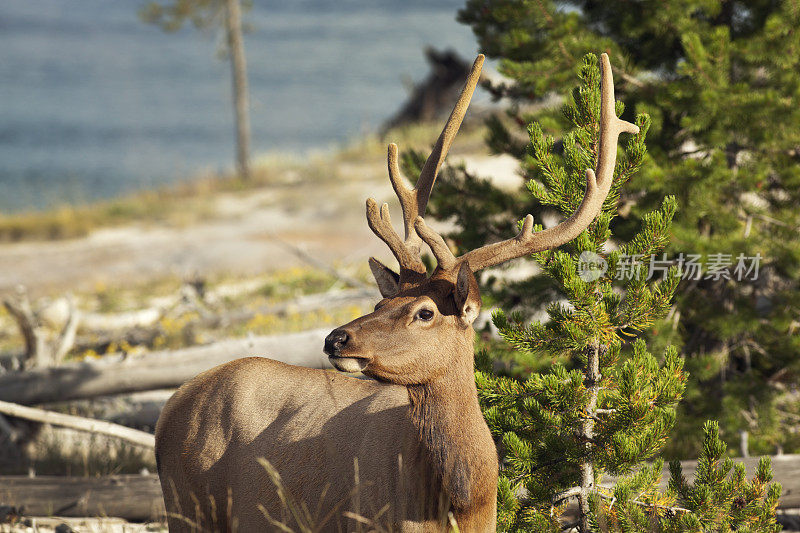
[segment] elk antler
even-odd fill
[[[430,246],[442,269],[451,268],[454,264],[466,261],[473,272],[540,251],[558,247],[577,237],[598,215],[611,188],[616,159],[618,136],[623,132],[634,134],[639,132],[639,127],[616,117],[613,78],[608,54],[603,53],[601,57],[602,70],[599,151],[597,166],[597,176],[591,168],[586,171],[586,190],[582,203],[572,215],[556,227],[533,233],[533,217],[529,214],[525,217],[521,231],[513,238],[481,247],[456,258],[439,235],[426,226],[421,216],[415,219],[415,229],[424,241]]]
[[[368,225],[377,236],[387,244],[400,264],[401,281],[407,279],[426,275],[426,269],[421,259],[420,252],[422,241],[415,227],[415,220],[424,215],[431,191],[442,163],[456,135],[465,115],[475,88],[479,80],[484,56],[479,54],[474,62],[464,87],[454,108],[420,173],[414,189],[408,187],[400,172],[397,157],[397,145],[393,143],[388,146],[388,172],[394,190],[401,204],[404,221],[405,237],[403,241],[392,227],[387,204],[383,204],[379,210],[376,201],[370,197],[367,201],[367,217]]]

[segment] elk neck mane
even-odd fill
[[[486,453],[492,455],[488,459],[489,464],[496,463],[495,449],[483,450],[474,442],[477,431],[471,426],[484,424],[479,404],[472,369],[459,369],[455,373],[431,382],[407,386],[411,408],[411,419],[419,434],[420,440],[434,476],[449,496],[451,505],[457,509],[464,509],[485,498],[495,496],[486,494],[481,482],[483,465],[487,463]]]

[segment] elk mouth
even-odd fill
[[[360,357],[351,357],[343,356],[336,354],[338,355],[329,355],[329,361],[338,371],[349,373],[355,373],[363,371],[369,363],[368,359]]]
[[[353,350],[351,337],[347,330],[343,328],[338,328],[334,330],[325,338],[323,351],[327,354],[332,365],[338,370],[343,372],[352,373],[361,372],[369,363],[372,358],[349,355],[343,355],[342,352],[345,349]]]

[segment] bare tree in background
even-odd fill
[[[250,178],[249,154],[250,148],[249,99],[245,54],[242,33],[241,11],[243,1],[245,9],[249,9],[251,2],[247,0],[170,0],[163,3],[155,1],[147,3],[140,11],[141,18],[146,22],[158,25],[165,31],[173,32],[178,30],[189,20],[197,29],[224,28],[228,52],[231,62],[235,128],[236,134],[236,166],[238,174],[246,181]]]

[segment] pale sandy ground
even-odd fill
[[[6,291],[21,283],[33,291],[44,288],[83,289],[100,282],[113,285],[164,277],[213,274],[252,275],[300,264],[301,260],[289,251],[278,239],[295,244],[326,263],[363,261],[371,254],[383,255],[383,249],[371,234],[364,220],[363,203],[368,194],[387,199],[391,191],[389,186],[374,178],[338,183],[279,185],[274,188],[244,193],[224,193],[215,198],[215,215],[203,222],[186,227],[153,227],[137,225],[98,230],[84,238],[51,242],[36,242],[0,245],[0,291]]]
[[[364,202],[368,196],[391,203],[393,220],[398,231],[402,231],[399,207],[389,184],[383,161],[377,159],[370,163],[339,168],[337,173],[346,179],[277,184],[273,187],[242,193],[223,193],[214,198],[214,215],[203,222],[185,227],[158,227],[135,225],[98,230],[83,238],[50,242],[30,242],[0,245],[0,294],[24,284],[33,294],[69,290],[91,289],[96,284],[121,285],[172,276],[228,274],[238,276],[249,276],[302,264],[302,260],[288,250],[282,241],[298,246],[325,263],[346,266],[366,261],[371,254],[392,263],[387,249],[370,231],[365,221]],[[514,160],[508,157],[473,156],[464,158],[468,168],[495,179],[501,187],[519,184]]]

